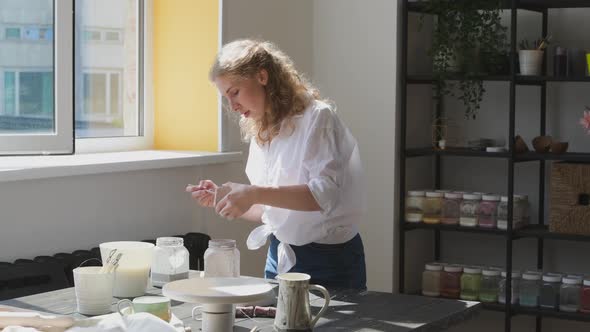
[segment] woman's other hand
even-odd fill
[[[250,209],[256,202],[256,191],[255,186],[229,182],[224,184],[221,188],[228,188],[229,192],[222,198],[218,197],[218,201],[215,207],[216,212],[223,217],[232,220],[240,217]]]
[[[187,185],[185,191],[191,193],[193,199],[198,202],[198,204],[204,207],[215,207],[215,192],[218,187],[213,181],[209,180],[201,180],[198,185]]]

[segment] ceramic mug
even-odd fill
[[[149,313],[158,317],[167,322],[169,322],[171,318],[171,306],[170,299],[160,296],[143,296],[136,298],[132,301],[128,299],[122,299],[117,304],[117,311],[123,316],[135,313],[144,312]],[[123,307],[128,304],[127,308]]]

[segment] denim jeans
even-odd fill
[[[358,233],[354,238],[347,242],[339,244],[327,244],[311,243],[306,245],[300,246],[291,245],[296,257],[296,265],[288,272],[297,272],[309,274],[311,277],[310,283],[322,285],[327,288],[336,289],[366,289],[366,272],[364,250],[362,240]],[[277,274],[277,269],[278,245],[280,243],[273,234],[269,237],[271,242],[268,252],[265,269],[265,277],[268,279],[274,279]]]

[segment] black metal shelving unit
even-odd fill
[[[408,73],[408,12],[426,13],[424,6],[418,1],[402,0],[401,66],[400,113],[400,153],[400,175],[398,183],[398,191],[400,195],[400,201],[396,231],[399,235],[398,290],[403,293],[405,289],[405,260],[406,232],[418,229],[431,229],[434,234],[434,260],[441,260],[441,232],[464,232],[504,238],[506,251],[505,266],[507,273],[506,304],[484,304],[484,309],[505,312],[504,331],[511,332],[511,318],[515,315],[528,315],[536,317],[536,331],[542,331],[542,317],[590,322],[590,314],[563,312],[538,308],[527,308],[511,304],[512,245],[514,240],[525,238],[533,238],[537,240],[537,269],[543,269],[544,240],[557,240],[590,242],[590,236],[586,236],[550,233],[545,223],[545,176],[546,162],[553,160],[576,162],[590,162],[590,153],[541,154],[532,152],[517,155],[514,151],[516,100],[516,85],[531,85],[540,87],[540,135],[546,135],[547,82],[590,82],[590,77],[553,77],[546,75],[546,67],[543,68],[543,76],[519,76],[516,69],[517,59],[516,39],[517,33],[517,10],[527,10],[536,12],[542,15],[542,35],[546,37],[548,29],[548,11],[553,8],[590,8],[590,0],[503,0],[503,8],[510,11],[511,16],[510,23],[510,75],[481,76],[483,81],[503,81],[509,83],[509,113],[508,126],[509,147],[508,151],[494,153],[464,149],[454,149],[436,150],[431,147],[406,149],[407,107],[407,85],[412,84],[430,84],[434,82],[432,75],[412,75]],[[506,161],[508,172],[508,220],[512,220],[513,212],[514,176],[515,163],[524,162],[539,162],[539,219],[537,224],[516,230],[512,230],[512,223],[508,221],[507,230],[471,228],[438,224],[408,223],[404,222],[404,213],[406,186],[406,162],[407,158],[428,157],[434,158],[434,189],[441,189],[441,169],[442,157],[454,157],[495,158]],[[436,106],[436,116],[441,117],[441,104]],[[459,75],[450,79],[460,79]]]

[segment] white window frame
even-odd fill
[[[70,154],[74,153],[73,100],[73,54],[72,50],[73,46],[73,0],[54,0],[54,109],[55,133],[0,134],[0,155],[58,154]]]
[[[141,81],[143,81],[143,93],[138,95],[138,101],[142,110],[139,118],[143,118],[143,131],[140,126],[140,136],[126,137],[84,138],[76,138],[76,153],[89,153],[145,150],[153,148],[154,134],[153,89],[152,78],[153,78],[152,67],[153,23],[153,0],[143,0],[143,37],[141,33],[138,39],[138,51],[144,40],[142,49],[143,53],[143,66],[142,70],[138,70],[139,77],[138,82],[138,92]],[[140,10],[141,6],[138,6],[138,18],[140,15]],[[139,99],[143,95],[143,100]]]

